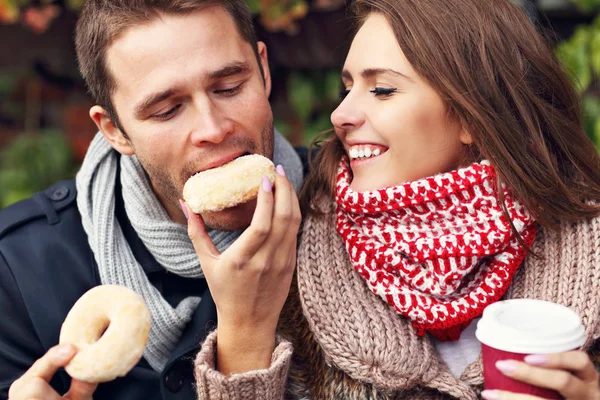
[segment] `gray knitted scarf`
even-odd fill
[[[192,314],[200,301],[199,297],[186,298],[173,308],[149,281],[144,271],[135,258],[125,238],[115,215],[115,185],[118,159],[121,167],[120,178],[126,213],[133,227],[148,250],[167,271],[188,278],[203,278],[203,273],[192,244],[187,234],[187,227],[172,221],[155,195],[143,168],[135,156],[119,156],[99,132],[90,145],[82,166],[76,178],[78,208],[81,214],[83,226],[97,263],[102,284],[116,284],[132,289],[143,297],[151,313],[151,329],[144,356],[154,370],[162,371]],[[275,131],[274,154],[274,163],[283,165],[290,180],[297,192],[302,184],[303,177],[301,160],[293,148],[279,133]],[[229,232],[213,230],[208,233],[218,250],[223,252],[239,236],[241,232]]]

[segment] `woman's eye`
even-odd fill
[[[227,96],[231,96],[236,94],[241,91],[242,85],[244,84],[240,84],[236,86],[231,88],[218,90],[215,90],[215,93]]]
[[[397,90],[397,88],[385,88],[377,87],[369,92],[375,94],[375,96],[388,96],[396,92]]]
[[[344,100],[347,95],[349,94],[350,90],[348,89],[344,89],[340,91],[339,96],[341,100]]]
[[[153,118],[160,120],[166,120],[172,117],[182,105],[178,104],[167,111],[167,112],[159,114],[153,116]]]

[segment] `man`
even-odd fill
[[[62,182],[0,213],[0,380],[0,399],[61,399],[81,400],[194,399],[192,361],[200,343],[216,323],[216,311],[194,249],[186,231],[186,219],[179,202],[185,181],[196,172],[215,167],[247,153],[259,153],[271,158],[286,170],[276,180],[272,230],[277,222],[279,201],[289,201],[302,182],[303,161],[290,145],[274,131],[268,97],[271,85],[265,45],[256,42],[249,13],[242,0],[91,0],[86,3],[76,30],[76,46],[81,72],[97,105],[89,113],[101,132],[93,141],[75,182]],[[102,284],[122,284],[142,294],[152,314],[152,327],[143,359],[126,377],[99,386],[73,380],[62,369],[77,352],[72,346],[57,346],[61,324],[75,301],[90,288]],[[257,202],[253,201],[224,211],[202,215],[217,251],[225,251],[251,223]],[[274,233],[270,237],[271,246],[279,240]],[[286,228],[297,230],[297,223]]]

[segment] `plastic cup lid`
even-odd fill
[[[585,340],[584,329],[579,316],[569,308],[552,302],[530,299],[513,299],[495,303],[485,308],[481,320],[477,323],[476,337],[481,343],[499,350],[516,353],[527,354],[542,354],[555,353],[573,350],[582,346]]]

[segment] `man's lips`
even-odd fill
[[[215,168],[219,167],[233,161],[233,160],[249,153],[244,151],[241,151],[229,154],[228,154],[221,157],[217,158],[210,162],[206,164],[200,169],[193,174],[192,176],[198,173]]]

